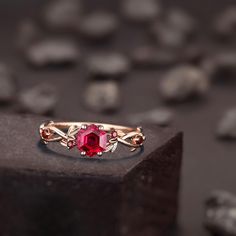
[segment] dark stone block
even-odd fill
[[[155,126],[144,126],[144,131],[147,138],[144,149],[140,152],[130,153],[128,148],[120,144],[117,151],[104,159],[81,159],[76,152],[65,150],[58,144],[50,145],[48,149],[39,142],[38,128],[43,118],[2,115],[0,119],[1,134],[0,139],[0,148],[1,152],[0,161],[0,235],[17,236],[40,235],[101,236],[118,236],[123,235],[134,236],[150,236],[165,235],[168,229],[175,223],[178,205],[178,196],[182,149],[182,134],[177,132]]]

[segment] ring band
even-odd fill
[[[41,125],[39,130],[42,141],[46,144],[50,142],[58,142],[69,149],[76,147],[76,145],[82,156],[87,156],[91,157],[96,155],[101,156],[105,152],[114,152],[116,149],[119,143],[130,147],[132,152],[138,148],[142,147],[145,140],[146,139],[144,135],[141,127],[133,128],[124,126],[108,124],[87,122],[56,122],[50,121]]]

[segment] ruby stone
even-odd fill
[[[93,124],[91,125],[90,125],[85,129],[80,129],[77,134],[77,145],[78,149],[82,152],[86,152],[86,155],[91,157],[101,152],[105,151],[107,143],[107,134],[105,131],[101,130],[99,130],[99,127]]]

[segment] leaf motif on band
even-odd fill
[[[106,149],[105,152],[110,152],[108,151],[113,152],[117,149],[118,144],[118,140],[117,139],[115,140],[111,140],[110,139],[109,144]]]
[[[117,149],[118,143],[117,141],[116,143],[114,143],[112,148],[111,151],[112,152],[113,152]]]
[[[67,132],[67,136],[70,137],[74,137],[78,131],[80,129],[76,126],[70,126]]]
[[[143,145],[143,141],[145,140],[145,136],[142,133],[134,131],[132,132],[131,132],[119,138],[118,139],[119,142],[123,144],[131,147],[131,150],[129,151],[133,152],[139,147]]]

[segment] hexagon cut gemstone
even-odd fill
[[[107,134],[105,131],[101,130],[99,130],[99,127],[93,124],[91,125],[90,125],[85,129],[80,129],[77,134],[77,146],[80,151],[86,153],[86,155],[91,157],[101,152],[105,151],[107,143]]]

